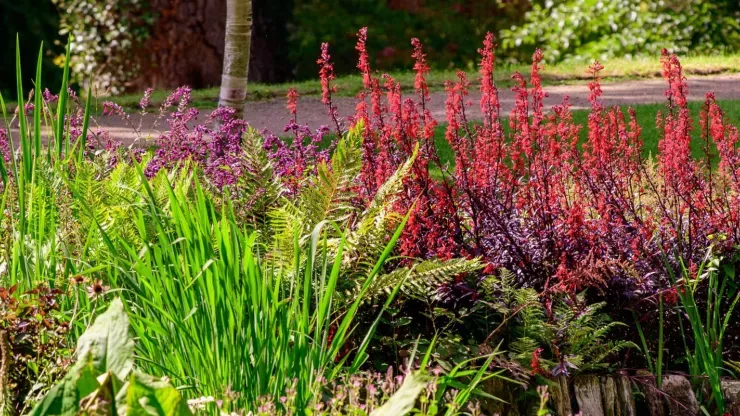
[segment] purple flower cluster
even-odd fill
[[[150,106],[151,102],[151,94],[154,90],[151,88],[147,88],[145,91],[144,95],[140,101],[139,106],[142,111],[142,112],[146,112],[146,109]]]
[[[73,143],[81,137],[82,133],[82,128],[84,124],[84,110],[79,106],[75,112],[71,112],[66,116],[70,131],[70,138]],[[90,135],[88,132],[88,138]]]
[[[233,108],[218,108],[207,117],[204,124],[197,124],[198,110],[186,108],[189,97],[189,88],[180,88],[168,98],[162,108],[166,108],[179,101],[178,109],[168,117],[169,130],[158,138],[158,149],[154,157],[147,166],[145,172],[148,177],[154,177],[162,168],[171,169],[186,161],[194,161],[201,164],[212,184],[219,188],[235,184],[242,171],[241,139],[249,124],[243,120],[235,118]]]
[[[0,156],[7,167],[11,162],[12,154],[9,137],[6,129],[0,129]]]
[[[43,100],[48,104],[58,101],[58,95],[56,95],[50,92],[48,88],[43,91],[42,96],[43,96]]]
[[[320,145],[329,131],[328,127],[324,126],[312,132],[307,126],[290,123],[285,128],[284,132],[292,132],[293,140],[289,143],[271,133],[265,133],[264,147],[269,158],[273,161],[276,173],[282,180],[288,195],[293,195],[297,193],[302,179],[307,174],[314,172],[316,167],[320,162],[328,160],[331,148],[321,150]]]
[[[183,113],[177,112],[171,114],[167,121],[169,126],[169,130],[160,136],[157,141],[158,147],[154,157],[147,166],[145,172],[148,177],[152,177],[158,173],[162,168],[173,168],[177,163],[191,159],[201,161],[205,160],[206,152],[206,126],[198,125],[191,130],[188,126],[189,122],[197,120],[198,114],[198,110],[194,109],[189,109]]]
[[[185,162],[195,162],[201,166],[210,183],[218,188],[235,185],[248,168],[243,154],[242,139],[249,123],[236,117],[233,109],[223,107],[215,110],[207,116],[204,122],[198,122],[199,110],[188,107],[191,96],[191,88],[184,86],[173,91],[160,106],[160,119],[166,119],[168,129],[157,138],[157,150],[145,169],[145,173],[150,179],[163,169],[173,169],[181,166]],[[275,173],[287,188],[289,196],[297,194],[300,184],[306,175],[314,173],[318,164],[329,159],[330,147],[323,150],[321,145],[330,129],[326,125],[314,131],[293,121],[285,127],[284,132],[293,134],[293,141],[285,140],[265,131],[264,149],[268,157],[275,165]],[[110,140],[105,132],[98,131],[92,141],[104,145],[107,153],[117,153],[121,144]],[[121,106],[107,101],[103,107],[103,115],[117,115],[131,122],[130,117]],[[144,111],[151,105],[152,89],[147,89],[138,106]],[[117,163],[118,158],[114,155],[112,163]],[[169,111],[175,105],[175,111]]]
[[[162,104],[160,108],[160,113],[165,113],[167,109],[176,104],[177,104],[177,111],[180,113],[186,112],[185,111],[190,102],[191,96],[191,88],[187,86],[181,86],[175,90],[166,99]],[[146,99],[146,92],[145,96],[142,100]]]
[[[248,122],[235,117],[235,111],[231,108],[222,107],[213,111],[206,120],[206,124],[217,125],[217,129],[209,131],[210,139],[208,143],[209,158],[205,165],[205,171],[214,185],[220,188],[235,184],[243,171],[241,140],[248,127]]]
[[[114,102],[106,101],[103,104],[103,110],[102,114],[105,116],[113,115],[117,115],[123,118],[128,118],[128,115],[124,109],[119,105]]]

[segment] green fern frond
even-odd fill
[[[346,258],[350,259],[355,264],[347,264],[348,267],[358,270],[358,274],[367,274],[372,267],[373,260],[381,254],[390,235],[404,216],[394,211],[393,207],[403,187],[403,180],[409,173],[418,154],[418,143],[410,158],[394,172],[378,190],[368,207],[360,216],[347,238],[348,248]]]
[[[262,135],[256,129],[250,128],[242,136],[242,151],[240,155],[243,165],[243,171],[236,188],[240,193],[236,196],[237,202],[237,212],[240,217],[250,222],[254,226],[263,230],[268,224],[268,211],[276,207],[284,190],[283,186],[279,178],[275,173],[273,163],[269,158],[263,146],[264,142]]]
[[[272,250],[271,256],[283,266],[294,266],[292,256],[294,240],[298,234],[300,244],[304,244],[308,236],[319,223],[327,221],[337,224],[339,228],[348,228],[349,220],[358,212],[351,200],[356,197],[356,181],[362,165],[362,123],[357,124],[338,143],[331,160],[331,164],[323,163],[317,167],[317,174],[310,183],[305,184],[297,201],[293,202],[284,197],[278,207],[270,209],[267,215],[273,235]]]
[[[415,265],[409,274],[409,268],[399,268],[376,278],[367,293],[366,299],[371,299],[381,295],[389,293],[405,278],[401,291],[408,296],[420,299],[427,299],[434,296],[440,285],[450,282],[460,275],[476,272],[483,266],[478,259],[453,259],[448,261],[432,260],[425,260]],[[363,280],[356,280],[352,293],[357,293],[363,284]]]
[[[560,299],[553,299],[552,315],[546,316],[543,305],[539,302],[537,293],[532,289],[515,289],[513,295],[516,304],[520,307],[512,333],[515,337],[510,346],[512,358],[525,366],[529,365],[534,349],[542,348],[550,352],[549,356],[555,357],[555,350],[579,371],[584,371],[607,368],[610,364],[607,360],[627,348],[637,347],[632,342],[621,340],[609,341],[609,336],[615,328],[626,325],[620,322],[612,321],[608,314],[601,312],[606,305],[602,302],[592,304],[585,307],[576,308]],[[550,368],[557,363],[548,362],[543,355],[540,362],[544,368]],[[575,304],[586,305],[585,294],[578,294]]]
[[[331,160],[331,164],[321,163],[318,167],[317,175],[313,182],[302,191],[299,204],[304,213],[307,220],[306,227],[308,232],[321,221],[328,220],[340,223],[347,221],[357,210],[352,203],[355,194],[356,181],[362,166],[362,123],[357,123],[338,143]]]
[[[290,201],[285,199],[282,205],[269,211],[268,215],[273,236],[269,256],[279,266],[292,269],[294,266],[294,249],[296,232],[303,232],[304,212]]]

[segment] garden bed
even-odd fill
[[[230,108],[218,108],[202,119],[187,87],[178,88],[154,110],[149,93],[139,102],[141,112],[153,112],[166,127],[154,148],[126,147],[90,122],[91,104],[63,86],[58,96],[42,90],[40,70],[30,99],[14,116],[2,105],[6,128],[15,117],[19,130],[0,129],[0,311],[7,340],[3,344],[2,403],[21,413],[63,414],[166,401],[174,413],[349,414],[479,414],[498,399],[544,413],[627,414],[645,404],[721,415],[738,404],[732,379],[740,369],[732,340],[739,334],[731,324],[740,295],[735,279],[740,241],[740,136],[714,95],[707,94],[699,108],[688,105],[688,84],[678,57],[664,50],[659,62],[666,82],[666,106],[656,117],[654,134],[648,136],[637,113],[602,103],[601,63],[591,64],[587,113],[577,120],[568,97],[546,110],[542,51],[535,52],[529,76],[514,74],[514,104],[508,118],[503,115],[494,73],[494,39],[489,33],[480,49],[478,95],[472,104],[468,75],[461,71],[446,85],[445,120],[437,120],[430,110],[429,68],[421,41],[413,39],[414,98],[407,97],[398,80],[372,72],[362,29],[356,46],[363,83],[353,116],[338,113],[329,45],[321,46],[320,83],[330,125],[315,130],[298,124],[299,94],[291,89],[287,95],[288,124],[281,136],[253,129]],[[131,115],[121,106],[107,101],[103,113],[131,121]],[[654,137],[658,153],[644,154],[646,138]],[[648,368],[647,374],[618,373],[618,368]],[[468,119],[472,106],[480,108],[480,124]],[[520,386],[548,385],[551,401],[542,387],[535,393]],[[28,97],[19,76],[17,97]],[[632,390],[647,398],[630,404]]]

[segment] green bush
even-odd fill
[[[96,74],[96,84],[103,88],[110,88],[114,93],[140,69],[131,58],[132,50],[136,44],[147,37],[155,16],[149,11],[148,2],[141,0],[51,0],[58,8],[60,12],[59,30],[62,35],[69,35],[73,37],[71,67],[74,74]]]
[[[129,322],[121,299],[114,299],[106,312],[97,317],[95,321],[78,340],[76,352],[77,361],[61,382],[54,386],[44,398],[33,410],[32,415],[67,415],[71,414],[126,415],[148,414],[191,415],[185,401],[177,390],[165,379],[159,379],[134,370],[134,340],[130,333]]]
[[[583,61],[621,57],[657,56],[664,47],[677,54],[698,53],[734,52],[740,50],[740,9],[737,2],[727,1],[710,2],[699,0],[681,0],[669,2],[658,2],[635,0],[604,1],[600,0],[548,0],[543,4],[536,4],[526,15],[524,24],[501,32],[501,43],[504,54],[511,60],[527,62],[537,46],[544,50],[546,59],[552,62],[563,61]]]

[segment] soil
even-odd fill
[[[155,140],[167,127],[166,120],[157,120],[157,116],[152,114],[142,116],[134,114],[128,122],[116,116],[97,117],[90,125],[97,125],[109,132],[112,138],[122,141],[126,145],[136,142],[142,144]],[[632,105],[664,102],[665,81],[661,79],[651,79],[602,84],[603,95],[602,100],[605,105]],[[730,75],[708,76],[692,75],[688,77],[689,100],[704,100],[705,92],[714,92],[717,99],[740,99],[740,73]],[[277,134],[282,134],[285,125],[290,119],[283,100],[248,102],[244,117],[258,130],[266,129]],[[568,96],[573,109],[588,108],[588,88],[585,83],[581,85],[570,85],[554,86],[545,88],[549,95],[545,100],[546,108],[561,103],[564,97]],[[330,124],[327,110],[318,97],[304,97],[299,100],[297,114],[299,123],[314,128]],[[438,121],[445,121],[445,106],[446,92],[434,92],[427,106]],[[466,110],[469,121],[478,120],[482,117],[479,107],[480,93],[472,90],[468,98],[471,104]],[[346,116],[354,113],[356,102],[355,98],[335,97],[334,101],[341,116]],[[499,91],[502,114],[509,114],[514,104],[514,93],[508,89]],[[209,110],[201,110],[200,120],[204,119]]]

